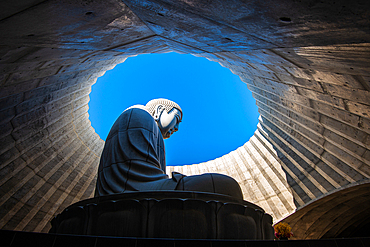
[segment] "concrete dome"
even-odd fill
[[[297,238],[310,238],[352,236],[353,229],[359,229],[370,222],[369,182],[370,168],[370,7],[368,1],[338,1],[331,3],[312,1],[295,2],[282,0],[250,1],[246,4],[242,1],[151,1],[109,0],[101,2],[87,1],[3,1],[0,5],[0,66],[2,72],[0,78],[0,229],[45,232],[49,231],[51,218],[70,204],[93,196],[99,159],[104,143],[91,126],[88,114],[89,93],[97,78],[130,56],[146,53],[160,53],[172,51],[200,56],[216,61],[236,74],[247,84],[257,102],[261,116],[255,135],[240,148],[218,159],[196,165],[168,168],[169,172],[175,170],[188,175],[209,172],[218,172],[232,176],[241,184],[245,199],[262,207],[274,217],[275,222],[285,219],[295,229],[299,229]]]

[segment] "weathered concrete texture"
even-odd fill
[[[50,219],[70,204],[92,196],[95,185],[97,167],[103,143],[91,126],[87,114],[90,88],[97,78],[131,55],[172,51],[195,54],[218,62],[239,76],[248,86],[256,100],[261,116],[255,135],[244,145],[227,155],[206,163],[180,167],[169,167],[169,171],[176,170],[189,175],[207,172],[220,172],[234,177],[241,185],[245,199],[257,204],[273,215],[276,222],[288,216],[295,228],[303,229],[305,224],[304,210],[321,198],[338,195],[342,189],[370,183],[370,7],[368,1],[337,1],[330,3],[311,1],[247,1],[208,1],[206,5],[201,1],[128,1],[110,0],[102,2],[84,1],[49,1],[1,1],[0,6],[0,154],[0,227],[4,229],[48,232]],[[323,203],[320,207],[308,208],[313,216],[323,211],[331,212],[332,218],[325,217],[326,222],[335,219],[336,208]],[[339,235],[340,230],[332,230],[301,235],[300,231],[295,235],[299,238],[315,238]],[[351,216],[361,218],[361,210],[351,210]],[[351,199],[359,205],[363,197],[359,195]],[[353,221],[353,228],[362,225]]]
[[[310,203],[301,210],[297,211],[297,213],[290,215],[285,221],[289,223],[295,231],[293,239],[327,238],[331,238],[335,237],[342,238],[353,236],[358,228],[369,223],[370,207],[370,191],[369,184],[364,183],[337,191],[334,191],[323,197],[317,199]]]

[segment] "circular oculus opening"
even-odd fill
[[[167,53],[165,54],[150,54],[131,57],[111,70],[106,72],[93,86],[90,94],[89,113],[91,123],[101,138],[105,140],[113,123],[126,108],[136,104],[144,105],[150,100],[156,98],[166,98],[174,101],[180,105],[184,115],[178,131],[165,141],[167,166],[172,165],[186,165],[204,162],[220,157],[243,145],[252,136],[256,129],[259,114],[252,94],[244,83],[228,69],[215,62],[210,61],[205,58],[175,53]]]

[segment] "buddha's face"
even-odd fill
[[[175,108],[173,108],[169,113],[165,110],[163,110],[157,122],[158,126],[161,131],[163,138],[166,139],[170,137],[174,132],[178,131],[181,115],[180,111]]]

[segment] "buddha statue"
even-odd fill
[[[183,114],[182,110],[178,104],[167,99],[155,99],[150,101],[145,105],[134,105],[125,110],[117,119],[111,129],[107,137],[100,161],[95,193],[95,197],[104,195],[134,191],[182,190],[185,191],[193,191],[222,194],[231,196],[239,199],[243,199],[241,190],[237,182],[232,178],[223,174],[209,173],[200,175],[188,176],[175,172],[172,173],[172,178],[169,178],[166,172],[165,152],[164,139],[168,138],[174,133],[179,130],[179,125],[182,120]]]

